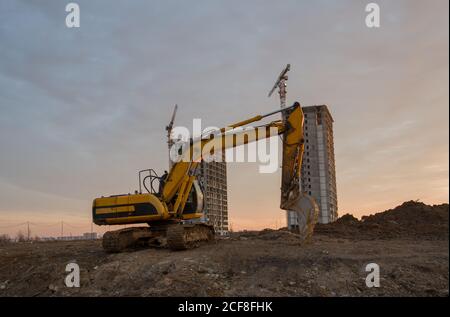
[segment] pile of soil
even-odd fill
[[[286,243],[297,244],[301,244],[302,240],[300,235],[287,231],[287,228],[284,228],[276,230],[270,229],[265,229],[261,231],[243,231],[230,234],[232,240],[243,240],[254,239],[267,240],[278,241],[276,240],[282,241]]]
[[[251,236],[244,232],[245,239],[219,239],[214,243],[205,244],[196,249],[174,252],[167,249],[142,249],[110,255],[103,251],[100,241],[68,241],[25,243],[12,243],[0,248],[0,296],[182,296],[256,296],[260,297],[279,296],[448,296],[448,241],[437,241],[395,239],[385,240],[352,240],[316,235],[307,244],[295,244],[281,238],[284,233],[266,230],[262,233]],[[369,289],[364,282],[367,276],[366,265],[374,262],[381,266],[381,287]],[[70,288],[65,286],[66,264],[77,262],[80,268],[80,288]],[[268,234],[281,237],[267,240]]]
[[[347,214],[343,216],[333,223],[324,225],[318,224],[314,233],[340,238],[355,239],[388,239],[407,238],[431,240],[448,240],[449,236],[448,232],[449,204],[435,205],[431,206],[420,202],[412,201],[408,201],[397,207],[374,215],[366,216],[359,220],[351,215]]]
[[[430,206],[415,202],[407,202],[396,208],[358,220],[350,215],[345,215],[332,224],[318,226],[311,240],[304,243],[297,234],[290,233],[286,229],[238,232],[199,247],[185,251],[173,252],[165,248],[138,249],[116,254],[104,253],[101,240],[89,241],[65,241],[24,243],[10,243],[0,247],[0,296],[232,296],[256,296],[260,297],[279,296],[449,296],[448,205]],[[77,262],[80,268],[81,288],[70,288],[65,286],[66,264]],[[365,282],[367,276],[366,267],[368,263],[376,263],[381,267],[380,288],[368,288]]]

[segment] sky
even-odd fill
[[[90,230],[92,198],[104,195],[132,192],[137,186],[137,171],[146,168],[167,169],[166,125],[174,105],[179,104],[176,125],[191,127],[193,118],[201,118],[205,125],[221,126],[280,108],[276,96],[269,99],[267,95],[281,69],[289,62],[292,66],[288,83],[288,104],[298,101],[304,106],[327,104],[334,118],[334,134],[339,214],[351,213],[358,217],[392,208],[407,200],[418,200],[433,204],[448,202],[449,187],[449,67],[448,0],[421,1],[415,0],[377,1],[381,10],[381,28],[368,28],[365,24],[367,1],[357,0],[282,1],[252,0],[77,1],[80,8],[80,28],[67,28],[65,6],[70,1],[7,1],[0,1],[0,232],[13,234],[26,228],[19,224],[30,220],[32,233],[42,235],[59,235],[61,221],[66,222],[65,233],[76,234]],[[285,213],[279,209],[280,173],[260,174],[256,163],[228,163],[229,220],[234,230],[285,226]],[[106,228],[94,228],[100,232]]]

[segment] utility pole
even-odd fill
[[[61,221],[61,241],[63,238],[63,221]]]
[[[29,221],[27,221],[27,241],[30,241],[30,234]]]

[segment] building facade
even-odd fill
[[[204,218],[201,220],[212,225],[213,225],[217,235],[224,235],[228,234],[228,211],[227,188],[227,172],[226,168],[225,155],[222,154],[222,162],[208,162],[202,161],[197,171],[197,176],[202,187],[204,196]]]
[[[335,221],[338,216],[338,207],[336,183],[335,161],[334,148],[333,125],[334,121],[326,105],[302,107],[305,117],[304,128],[305,147],[302,165],[301,182],[301,190],[314,198],[319,206],[319,223],[329,223]],[[287,219],[289,229],[297,224],[295,213],[288,212]]]

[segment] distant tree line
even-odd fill
[[[25,234],[21,231],[18,231],[18,232],[14,238],[7,234],[0,234],[0,245],[4,245],[13,242],[22,242],[35,241],[39,241],[41,240],[39,236],[35,235],[36,236],[32,237],[31,234]]]

